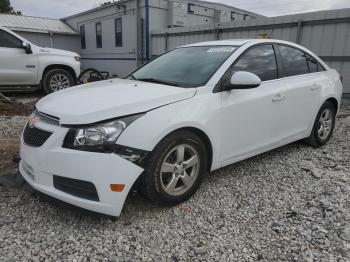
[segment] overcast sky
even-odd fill
[[[333,9],[350,8],[350,0],[269,0],[208,0],[214,2],[221,2],[236,7],[268,16],[275,16],[296,13]],[[53,18],[61,18],[96,7],[100,3],[105,1],[93,0],[10,0],[14,9],[20,11],[25,15],[46,17]]]

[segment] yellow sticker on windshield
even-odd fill
[[[214,53],[227,52],[233,52],[235,49],[235,47],[214,47],[216,48],[211,48],[206,52],[210,53]]]

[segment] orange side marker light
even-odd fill
[[[115,192],[122,192],[124,190],[125,186],[125,184],[111,184],[110,186],[112,191]]]

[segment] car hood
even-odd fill
[[[38,47],[38,51],[40,55],[50,54],[51,55],[55,55],[71,57],[79,56],[81,56],[76,53],[64,50],[59,49],[49,48]]]
[[[43,113],[60,118],[60,124],[73,125],[90,124],[105,120],[124,116],[148,111],[152,109],[193,97],[196,93],[196,89],[192,88],[184,88],[138,81],[119,79],[114,79],[77,86],[48,95],[39,101],[36,106],[37,110]]]

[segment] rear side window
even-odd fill
[[[309,73],[309,69],[305,53],[297,49],[287,46],[283,45],[279,45],[279,48],[281,55],[283,67],[284,76],[286,77],[291,76],[300,75]]]
[[[317,63],[317,66],[318,72],[326,71],[327,70],[323,67],[325,66],[323,66],[319,63]]]
[[[11,34],[8,33],[8,32],[1,30],[0,31],[0,47],[9,48],[21,48],[22,46],[22,41]]]
[[[97,22],[99,23],[96,23],[96,47],[98,48],[102,48],[102,27],[101,22]]]
[[[240,57],[238,61],[232,66],[231,71],[231,76],[234,72],[241,71],[245,71],[253,73],[260,77],[261,81],[266,81],[276,79],[278,78],[278,72],[276,59],[274,50],[271,44],[267,44],[265,45],[261,45],[250,49]]]
[[[311,73],[318,72],[318,70],[317,61],[310,56],[307,55],[307,62],[310,74]]]
[[[306,54],[307,63],[309,71],[309,73],[321,72],[326,70],[315,58],[308,54]]]

